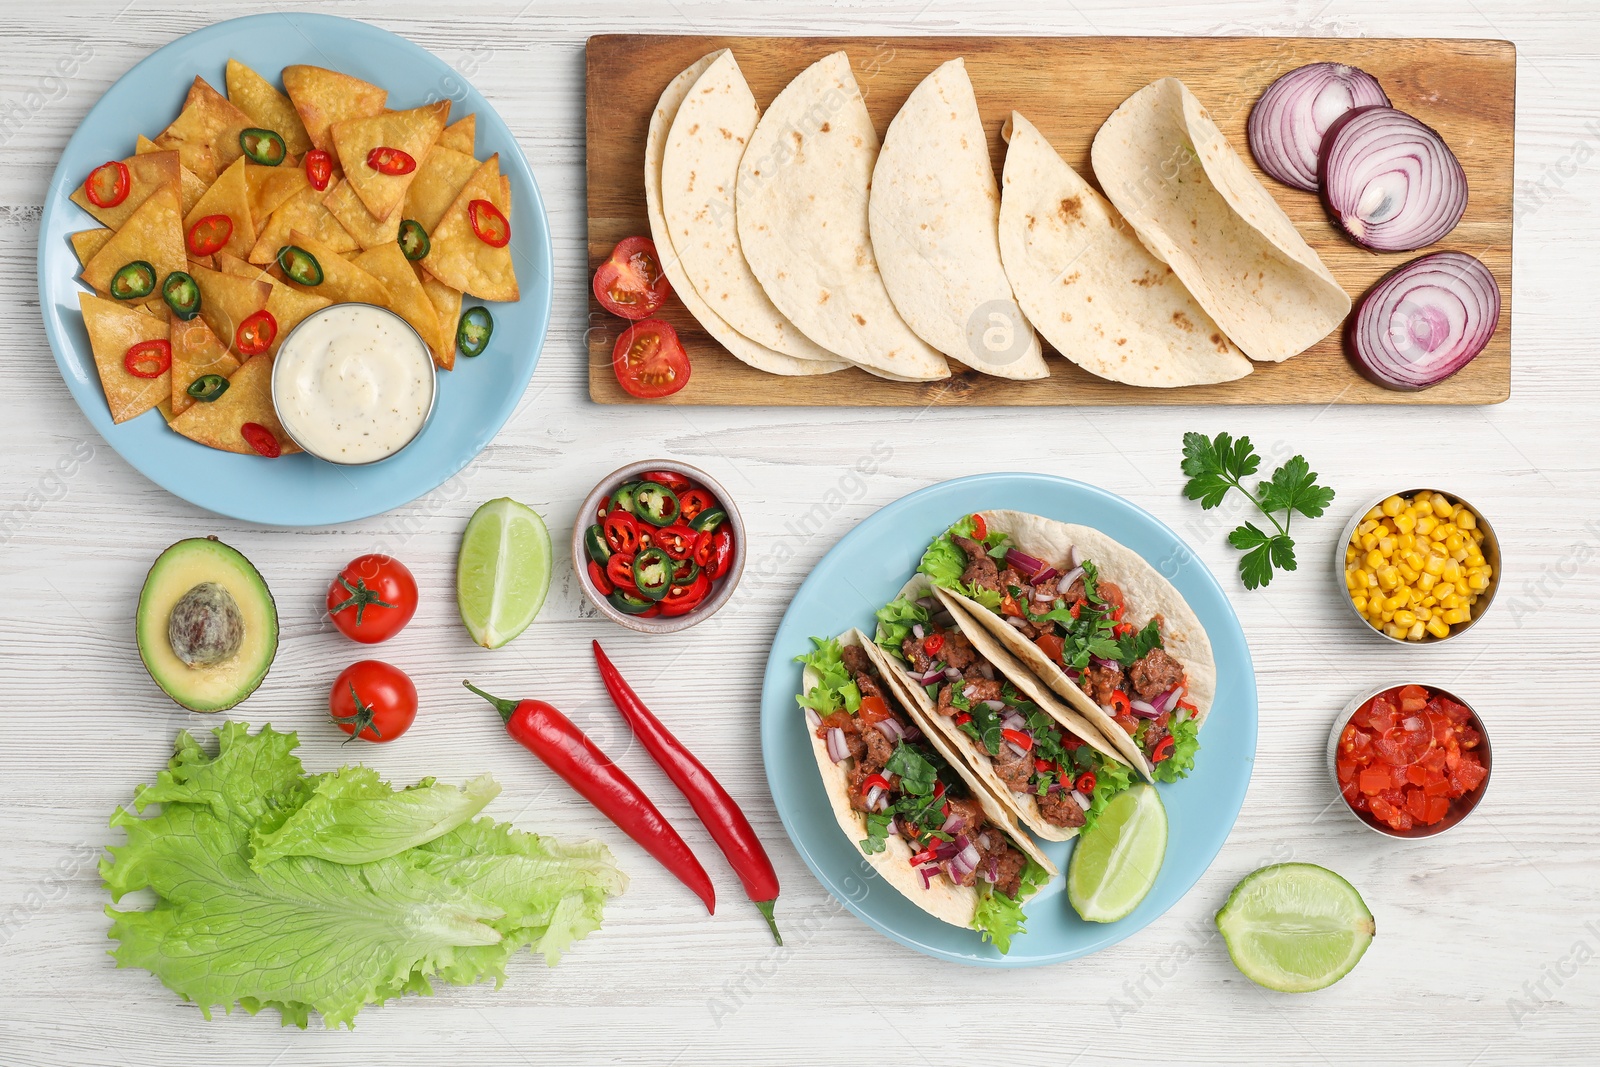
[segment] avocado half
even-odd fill
[[[154,681],[178,704],[195,712],[216,712],[232,708],[253,693],[268,673],[278,646],[278,618],[274,599],[258,571],[240,552],[212,537],[183,539],[166,549],[152,565],[141,592],[136,617],[136,635],[141,658]]]

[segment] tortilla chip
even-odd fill
[[[155,190],[179,178],[179,160],[176,152],[158,152],[147,154],[137,154],[122,161],[129,171],[130,182],[129,193],[123,201],[114,207],[106,208],[97,207],[90,202],[85,191],[85,184],[81,184],[70,195],[71,201],[80,206],[103,225],[115,230],[120,228]]]
[[[277,334],[266,350],[267,355],[274,355],[284,340],[295,327],[308,316],[332,304],[327,298],[293,288],[267,272],[224,252],[217,257],[219,269],[225,273],[257,281],[264,281],[273,287],[265,308],[273,317],[278,326]]]
[[[255,225],[250,206],[250,190],[246,175],[247,161],[243,155],[231,164],[185,216],[183,224],[186,235],[201,218],[216,214],[226,215],[232,222],[232,231],[223,249],[235,255],[248,255],[256,242]]]
[[[408,322],[428,345],[431,352],[439,349],[439,322],[433,304],[418,279],[415,271],[396,241],[366,251],[354,261],[356,265],[378,279],[389,291],[389,308]]]
[[[500,179],[497,154],[482,164],[463,188],[430,235],[430,252],[421,262],[426,270],[439,281],[482,299],[515,302],[519,297],[510,244],[497,249],[479,239],[474,232],[468,217],[468,206],[473,199],[485,199],[492,203],[512,222],[509,182]]]
[[[251,215],[258,228],[263,227],[266,221],[277,208],[301,189],[310,185],[302,166],[290,166],[286,163],[278,168],[247,164],[245,174],[249,189]]]
[[[439,145],[471,156],[475,150],[475,114],[469,114],[463,118],[445,128],[439,139]]]
[[[430,105],[363,118],[348,119],[335,124],[331,131],[346,178],[374,218],[386,221],[404,201],[407,190],[416,176],[417,168],[406,174],[394,175],[384,174],[366,164],[369,152],[382,146],[408,153],[420,166],[444,129],[450,106],[448,99]]]
[[[114,231],[104,226],[71,234],[69,239],[81,266],[86,265],[96,252],[100,250],[113,235]]]
[[[300,451],[286,433],[277,418],[271,398],[272,357],[260,354],[245,361],[229,378],[229,388],[215,402],[194,404],[171,421],[172,429],[197,442],[220,450],[256,456],[255,450],[243,439],[240,428],[247,423],[256,423],[272,433],[285,455]]]
[[[243,154],[239,141],[240,132],[256,125],[251,118],[219,93],[198,75],[191,86],[182,111],[176,120],[154,140],[160,148],[177,150],[183,165],[192,171],[209,186],[220,172]]]
[[[200,289],[202,298],[200,315],[222,343],[233,352],[238,327],[247,317],[267,307],[272,288],[270,283],[241,277],[191,263],[190,270]]]
[[[168,398],[170,391],[170,372],[165,371],[156,378],[140,378],[126,371],[125,361],[128,350],[134,344],[151,339],[169,339],[168,326],[165,318],[156,318],[111,300],[79,292],[79,301],[93,356],[114,423],[121,423],[155,407]]]
[[[187,393],[188,387],[203,375],[216,373],[228,378],[241,365],[201,317],[186,322],[169,313],[169,326],[172,349],[170,400],[168,421],[198,401]]]
[[[375,219],[360,200],[350,181],[345,180],[332,187],[322,201],[329,211],[356,240],[364,250],[397,243],[401,212],[393,212],[387,221]]]
[[[334,303],[353,302],[368,303],[391,308],[389,289],[383,282],[355,263],[342,257],[335,249],[300,231],[291,232],[291,242],[313,255],[318,261],[324,274],[323,281],[315,287],[302,286],[287,278],[284,283],[302,292],[322,297]]]
[[[174,179],[150,195],[84,267],[81,277],[85,283],[104,295],[109,295],[109,285],[116,272],[129,263],[142,260],[151,264],[156,273],[156,287],[147,299],[160,300],[160,284],[172,272],[186,270],[187,262],[180,211],[179,183]]]
[[[282,137],[289,155],[299,158],[312,147],[310,139],[292,102],[254,70],[230,57],[227,63],[225,81],[229,101],[250,117],[256,127],[272,130]]]
[[[434,308],[438,325],[439,346],[431,350],[437,366],[444,370],[452,370],[456,360],[456,338],[461,312],[463,296],[461,292],[435,279],[418,268],[417,272],[423,288]]]
[[[247,258],[252,264],[267,265],[274,261],[280,247],[291,243],[290,233],[297,230],[314,236],[318,241],[340,253],[357,251],[360,247],[356,240],[321,203],[323,195],[308,182],[279,206],[271,215]]]
[[[349,119],[375,116],[382,113],[387,97],[386,90],[351,76],[318,67],[305,65],[292,65],[284,68],[281,74],[282,82],[312,144],[323,151],[334,151],[334,143],[330,128],[334,123]]]
[[[402,217],[417,221],[430,235],[459,193],[479,167],[478,161],[469,154],[445,147],[441,143],[432,150],[419,168],[415,180],[407,191]]]

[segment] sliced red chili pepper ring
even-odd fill
[[[151,379],[158,378],[170,368],[172,359],[171,343],[166,339],[152,339],[135,343],[127,349],[124,361],[125,368],[129,374],[142,379]]]
[[[319,191],[327,190],[332,174],[332,157],[329,152],[319,149],[314,149],[307,152],[304,161],[305,172],[312,187]]]
[[[605,516],[600,525],[606,542],[614,553],[630,555],[638,549],[640,542],[640,525],[633,515],[624,510],[613,510]]]
[[[277,334],[277,322],[268,310],[262,309],[246,317],[238,326],[235,336],[235,348],[239,353],[248,357],[263,353],[270,347]]]
[[[711,533],[711,557],[706,569],[710,578],[719,579],[726,575],[731,566],[734,550],[734,539],[731,527],[723,526]]]
[[[486,244],[495,248],[505,247],[509,242],[511,233],[509,223],[504,214],[490,201],[483,199],[473,199],[468,206],[468,217],[475,235]]]
[[[218,213],[202,217],[189,229],[186,239],[186,244],[191,255],[197,257],[212,255],[226,246],[233,232],[234,224],[230,216]]]
[[[416,160],[409,154],[397,148],[382,146],[373,149],[367,154],[366,165],[381,174],[395,176],[409,174],[417,168]]]
[[[95,207],[110,208],[120,205],[128,196],[131,188],[131,177],[127,166],[119,161],[108,161],[93,170],[85,181],[85,195]]]
[[[592,559],[587,562],[587,572],[594,587],[603,595],[608,596],[616,589],[607,576],[602,566]]]
[[[240,429],[241,435],[249,446],[261,456],[268,458],[278,458],[281,454],[281,446],[271,431],[257,423],[244,423]]]
[[[698,534],[692,528],[675,523],[660,529],[654,537],[654,543],[675,560],[685,560],[690,558],[693,553]]]
[[[711,580],[705,571],[700,571],[687,586],[672,586],[661,600],[662,615],[674,616],[686,614],[699,606],[711,591]]]

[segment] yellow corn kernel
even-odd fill
[[[1419,621],[1426,622],[1432,619],[1434,613],[1430,608],[1419,603],[1414,603],[1412,610],[1416,617]]]
[[[1427,595],[1421,602],[1422,606],[1429,609],[1434,609],[1439,605],[1439,601],[1437,597],[1432,595]]]
[[[1453,583],[1460,577],[1462,572],[1459,562],[1453,559],[1446,558],[1439,573],[1442,578],[1447,582]]]
[[[1453,586],[1449,586],[1450,592],[1441,597],[1439,602],[1442,607],[1448,610],[1463,607],[1465,603],[1464,599],[1456,593]]]
[[[1375,548],[1368,552],[1364,558],[1365,565],[1371,569],[1375,569],[1383,567],[1387,561],[1385,555]]]
[[[1387,592],[1392,590],[1398,585],[1399,577],[1397,569],[1392,566],[1386,566],[1376,572],[1380,588]]]
[[[1467,580],[1468,587],[1475,592],[1481,592],[1487,589],[1489,582],[1487,577],[1481,573],[1469,573]]]
[[[1453,520],[1458,528],[1462,530],[1474,530],[1477,526],[1477,519],[1475,515],[1465,508],[1461,508],[1455,515]]]
[[[1411,552],[1416,550],[1417,546],[1417,539],[1412,533],[1402,533],[1397,538],[1397,546],[1401,552]]]
[[[1345,551],[1345,563],[1350,564],[1356,562],[1360,557],[1359,549],[1353,545],[1349,545]]]
[[[1465,601],[1470,603],[1470,598],[1473,592],[1466,580],[1465,575],[1453,584],[1458,595],[1468,599]]]
[[[1378,524],[1375,520],[1369,517],[1357,525],[1355,533],[1360,534],[1364,534],[1372,532],[1377,528]]]
[[[1441,517],[1449,517],[1454,513],[1456,506],[1440,493],[1436,492],[1431,495],[1430,501],[1435,515]]]
[[[1474,543],[1467,546],[1467,557],[1466,561],[1469,567],[1486,567],[1486,559]]]
[[[1352,597],[1352,603],[1358,613],[1365,614],[1368,602],[1366,595],[1357,594]]]
[[[1392,623],[1386,623],[1383,630],[1386,635],[1396,639],[1402,639],[1404,632],[1398,627]]]
[[[1420,621],[1416,621],[1408,630],[1406,636],[1408,640],[1415,641],[1419,641],[1423,638],[1425,631],[1425,624]]]
[[[1413,624],[1417,621],[1415,615],[1411,610],[1402,609],[1393,613],[1393,620],[1396,626],[1409,630]]]
[[[1443,639],[1449,635],[1450,631],[1450,626],[1440,618],[1435,618],[1426,623],[1426,632],[1437,638]]]
[[[1429,592],[1434,586],[1438,579],[1435,575],[1424,570],[1419,575],[1416,581],[1418,589],[1425,593]]]
[[[1403,512],[1394,518],[1394,524],[1397,531],[1403,534],[1411,534],[1414,530],[1416,526],[1417,518],[1414,513],[1407,512]]]
[[[1364,568],[1357,568],[1352,572],[1356,582],[1356,588],[1365,588],[1371,585],[1371,580],[1372,576],[1370,571]]]
[[[1403,580],[1408,583],[1416,581],[1420,573],[1407,564],[1403,563],[1396,566]]]
[[[1372,522],[1382,519],[1384,515],[1381,504],[1373,507],[1364,515],[1365,520]]]
[[[1446,565],[1446,557],[1441,554],[1431,554],[1424,562],[1423,569],[1424,573],[1434,577],[1441,576]]]
[[[1380,506],[1381,510],[1383,516],[1392,517],[1400,513],[1406,504],[1399,496],[1390,496],[1383,501]]]
[[[1391,535],[1379,536],[1378,545],[1379,550],[1386,555],[1393,555],[1395,548],[1395,538]]]
[[[1359,572],[1352,569],[1347,569],[1345,573],[1345,580],[1347,589],[1352,590],[1359,588],[1358,580],[1357,576]]]
[[[1370,532],[1361,536],[1359,540],[1361,549],[1365,551],[1372,551],[1376,550],[1378,543],[1378,534],[1374,532]]]
[[[1461,607],[1445,611],[1441,617],[1444,622],[1454,625],[1464,623],[1468,621],[1470,617],[1468,609]]]
[[[1414,571],[1421,571],[1425,563],[1425,557],[1414,551],[1403,553],[1402,557],[1407,565],[1411,567]]]
[[[1429,515],[1423,514],[1416,519],[1415,528],[1415,533],[1420,536],[1425,536],[1430,534],[1439,523]]]
[[[1450,557],[1459,563],[1465,562],[1467,555],[1465,548],[1460,548],[1449,553]]]
[[[1462,538],[1458,533],[1452,533],[1447,536],[1445,544],[1447,549],[1452,553],[1465,547],[1465,543]]]
[[[1420,494],[1412,500],[1411,508],[1418,517],[1432,517],[1433,513],[1431,502],[1427,498],[1427,494]]]

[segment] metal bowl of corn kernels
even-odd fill
[[[1440,490],[1417,488],[1381,495],[1354,513],[1335,549],[1335,578],[1346,603],[1369,631],[1394,644],[1422,646],[1441,644],[1469,631],[1491,607],[1501,576],[1501,552],[1493,528],[1481,512],[1461,497]]]

